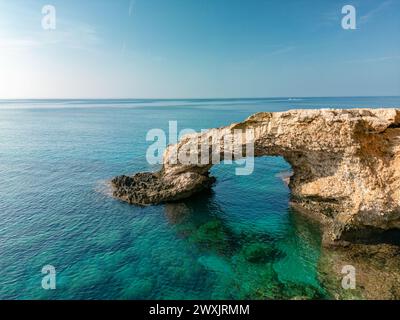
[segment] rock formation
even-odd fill
[[[211,159],[217,155],[223,160],[227,148],[231,148],[224,139],[238,130],[253,130],[254,156],[283,156],[292,167],[293,171],[289,186],[291,190],[293,205],[320,221],[325,228],[325,240],[332,242],[339,240],[354,240],[359,236],[373,232],[400,228],[400,109],[355,109],[347,110],[325,109],[323,110],[297,110],[275,113],[257,113],[243,122],[197,134],[185,136],[177,145],[170,145],[165,152],[163,168],[157,173],[141,173],[131,177],[124,176],[115,178],[112,182],[115,197],[132,204],[147,205],[180,200],[211,186],[216,180],[208,174],[212,165],[211,160],[207,163],[196,161],[188,163],[170,161],[176,152],[182,152],[197,159],[206,153]],[[246,155],[248,146],[243,143],[240,152],[233,150],[235,160]],[[211,145],[205,149],[201,145]],[[223,147],[214,148],[217,144]]]

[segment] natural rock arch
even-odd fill
[[[177,145],[168,147],[164,155],[163,169],[157,173],[139,173],[132,177],[123,176],[113,179],[114,196],[131,204],[147,205],[180,200],[211,186],[216,179],[208,175],[212,164],[170,164],[171,154],[179,150],[201,150],[199,146],[213,140],[212,145],[216,143],[223,144],[223,138],[239,129],[244,130],[248,129],[254,131],[254,156],[282,156],[292,167],[294,173],[289,184],[292,195],[292,204],[306,212],[326,226],[325,238],[331,241],[346,238],[356,232],[400,228],[400,109],[355,109],[347,110],[326,109],[322,110],[297,110],[275,113],[257,113],[243,122],[197,134],[185,136]],[[210,148],[203,152],[208,152],[211,159],[216,149],[223,160],[224,155],[223,150]],[[202,154],[198,151],[196,157]]]

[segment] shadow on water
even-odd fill
[[[178,235],[187,239],[191,242],[196,245],[199,250],[214,251],[222,255],[232,255],[244,245],[253,242],[269,243],[272,247],[276,243],[277,239],[273,236],[266,233],[262,234],[258,233],[246,233],[235,230],[230,226],[229,221],[224,220],[224,211],[217,201],[213,190],[207,190],[184,201],[176,203],[170,203],[165,205],[165,213],[170,223],[175,225]]]
[[[165,205],[165,213],[168,220],[175,228],[177,236],[186,240],[198,257],[197,261],[215,278],[215,285],[212,289],[212,299],[320,299],[326,297],[318,283],[303,282],[284,277],[285,266],[292,263],[291,252],[293,243],[289,241],[286,248],[281,238],[267,233],[253,232],[241,232],[231,227],[229,222],[220,217],[225,217],[223,207],[218,204],[214,192],[210,190],[197,195],[185,201]],[[294,241],[296,246],[300,243],[310,243],[318,242],[318,237],[311,239],[316,234],[308,230],[303,220],[299,220],[290,209],[288,212],[289,218],[296,226],[288,231],[287,238]]]

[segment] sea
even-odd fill
[[[218,164],[211,169],[217,180],[212,189],[180,202],[146,207],[133,206],[113,198],[108,182],[115,176],[145,171],[157,171],[161,166],[147,163],[146,153],[152,142],[145,138],[150,129],[161,129],[168,133],[170,121],[176,121],[179,130],[187,129],[200,130],[228,125],[240,121],[257,112],[317,108],[359,108],[400,107],[400,97],[367,97],[301,98],[283,98],[231,99],[197,99],[53,100],[0,100],[0,299],[141,299],[291,299],[299,297],[314,299],[331,299],[321,279],[318,264],[321,252],[321,236],[319,228],[289,206],[290,190],[281,177],[290,173],[290,165],[281,157],[256,158],[254,172],[247,176],[235,176],[235,164]]]

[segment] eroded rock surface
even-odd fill
[[[194,172],[181,173],[179,176],[167,176],[161,173],[138,173],[131,177],[125,176],[116,177],[111,181],[114,188],[113,195],[118,198],[131,204],[144,205],[148,205],[157,204],[163,202],[170,202],[180,200],[190,196],[205,189],[210,188],[215,179],[216,178],[205,175],[201,175]]]
[[[132,177],[117,177],[112,181],[115,197],[133,204],[146,205],[167,202],[182,199],[211,186],[215,179],[208,174],[212,164],[194,164],[170,163],[171,155],[183,150],[198,159],[204,152],[209,153],[210,159],[218,153],[222,161],[224,156],[224,137],[239,129],[243,130],[250,129],[254,131],[254,156],[283,156],[292,167],[294,175],[289,179],[293,205],[305,211],[325,226],[325,240],[329,242],[340,240],[353,241],[359,236],[382,230],[400,229],[400,109],[355,109],[347,110],[325,109],[323,110],[297,110],[275,113],[257,113],[243,122],[197,134],[185,136],[177,145],[168,147],[164,155],[164,164],[161,172],[138,174]],[[223,148],[209,148],[205,151],[200,146],[211,141],[212,146],[219,143]],[[244,154],[235,154],[235,159],[245,155],[247,149],[243,145]]]
[[[320,280],[333,299],[342,300],[400,300],[400,247],[396,245],[382,243],[380,244],[372,244],[367,246],[362,244],[351,244],[345,247],[337,247],[332,250],[322,250],[319,265],[319,276]],[[342,287],[342,281],[344,276],[349,271],[343,272],[343,267],[348,266],[354,267],[355,272],[355,289],[351,290],[347,290]]]

